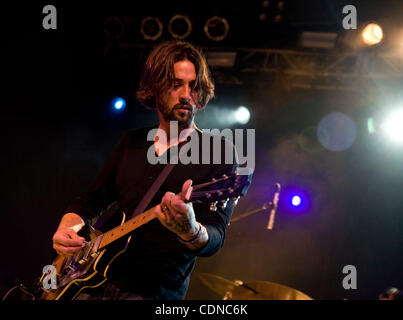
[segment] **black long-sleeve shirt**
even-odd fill
[[[206,246],[197,250],[191,250],[178,241],[177,236],[162,225],[156,218],[134,231],[126,252],[114,261],[107,275],[108,279],[120,284],[124,283],[124,289],[158,299],[184,299],[187,290],[191,273],[197,256],[210,256],[218,251],[224,243],[227,226],[233,212],[233,202],[231,199],[224,210],[218,206],[215,212],[210,210],[210,204],[193,203],[193,206],[197,221],[206,227],[209,235],[209,240]],[[95,218],[110,204],[115,201],[124,212],[130,216],[144,195],[162,170],[165,164],[150,164],[147,158],[147,151],[155,152],[154,141],[147,141],[147,134],[153,128],[142,128],[128,131],[118,142],[100,173],[93,181],[86,192],[81,193],[66,207],[66,212],[76,212],[87,222]],[[221,164],[213,164],[213,153],[218,151],[212,134],[203,132],[195,129],[185,142],[178,144],[183,146],[190,141],[193,135],[198,135],[199,164],[183,164],[179,161],[152,200],[147,209],[159,204],[164,194],[168,191],[176,193],[180,192],[183,184],[188,179],[193,179],[193,186],[223,175],[233,173],[237,168],[235,147],[228,140],[219,139],[221,150]],[[225,164],[225,149],[229,145],[232,151],[234,159],[233,163]],[[202,146],[203,142],[209,141],[210,148],[206,150]],[[203,152],[211,152],[208,156],[203,156]]]

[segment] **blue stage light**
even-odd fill
[[[119,98],[116,98],[112,100],[112,104],[115,110],[120,110],[124,109],[126,105],[126,101],[122,98],[118,97]]]

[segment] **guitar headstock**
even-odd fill
[[[215,210],[216,206],[219,205],[224,208],[230,198],[235,200],[235,206],[240,196],[245,196],[252,180],[252,171],[247,175],[241,175],[236,172],[234,174],[217,177],[208,182],[198,185],[192,186],[193,189],[188,202],[201,203],[207,203],[211,204],[211,210]]]

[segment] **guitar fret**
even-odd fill
[[[128,233],[134,230],[144,224],[155,218],[154,211],[153,213],[154,208],[152,208],[147,211],[129,220],[121,226],[118,226],[104,234],[101,242],[98,249],[100,249],[104,247],[123,236]]]

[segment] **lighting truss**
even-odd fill
[[[403,54],[376,52],[327,52],[262,48],[225,48],[237,53],[235,65],[231,68],[219,67],[213,68],[215,83],[244,84],[256,80],[263,82],[281,81],[285,85],[291,87],[309,88],[332,90],[358,90],[376,84],[380,81],[386,82],[390,81],[395,82],[403,78]],[[114,52],[118,52],[118,56],[135,57],[139,52],[144,53],[145,45],[134,43],[117,43]],[[224,48],[213,48],[201,48],[205,51],[222,51]],[[110,43],[105,49],[104,53],[106,57],[112,47]]]
[[[379,81],[395,81],[403,78],[403,59],[399,54],[385,53],[363,52],[342,52],[338,53],[322,52],[312,52],[291,50],[271,49],[253,49],[249,48],[245,49],[237,49],[238,53],[238,69],[241,74],[272,74],[281,77],[290,86],[305,88],[330,89],[352,90],[373,84]]]

